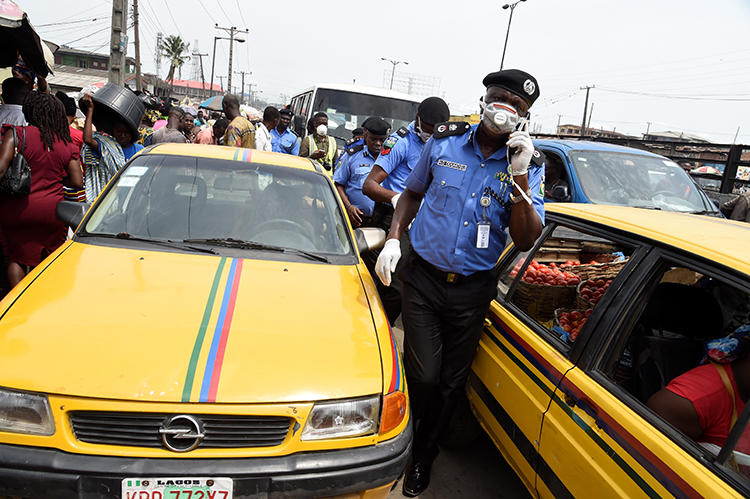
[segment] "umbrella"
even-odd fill
[[[12,0],[0,0],[0,67],[10,67],[16,65],[19,53],[25,64],[39,76],[46,77],[50,72],[45,56],[43,45],[38,35],[30,23],[26,14]]]
[[[210,98],[200,103],[199,108],[203,108],[215,111],[221,111],[222,109],[223,96],[217,95]]]
[[[701,166],[703,167],[696,168],[690,171],[690,173],[698,173],[709,174],[722,175],[722,173],[717,169],[710,166]]]

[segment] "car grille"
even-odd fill
[[[78,411],[74,411],[69,414],[73,432],[79,441],[96,444],[158,448],[163,446],[159,430],[164,422],[175,414]],[[267,447],[280,445],[285,440],[293,419],[281,416],[249,416],[192,414],[191,416],[202,422],[205,436],[198,448],[232,448]]]

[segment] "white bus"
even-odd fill
[[[291,100],[291,108],[295,115],[305,116],[305,123],[314,113],[322,111],[328,115],[328,124],[329,134],[339,140],[339,148],[343,147],[343,143],[351,137],[351,131],[360,126],[368,116],[379,116],[390,123],[392,132],[415,119],[418,106],[422,99],[406,94],[385,89],[351,84],[320,84],[296,94]]]

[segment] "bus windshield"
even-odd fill
[[[351,138],[351,131],[360,126],[365,119],[370,116],[380,116],[391,124],[391,130],[395,130],[410,123],[415,117],[419,103],[410,101],[347,91],[319,88],[316,93],[312,109],[316,112],[322,111],[328,115],[328,126],[330,135],[343,140]]]

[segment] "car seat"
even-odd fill
[[[664,282],[657,285],[640,319],[630,343],[631,351],[634,355],[635,385],[636,395],[641,401],[645,401],[657,391],[667,385],[672,379],[697,366],[703,355],[703,345],[706,340],[720,336],[723,328],[723,318],[719,304],[712,294],[701,288],[676,283]]]

